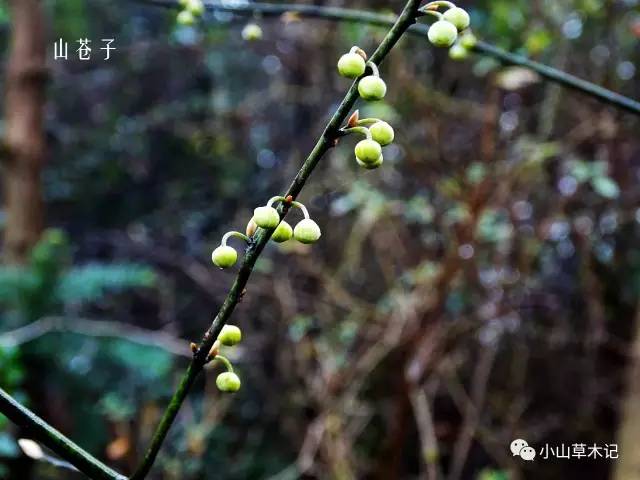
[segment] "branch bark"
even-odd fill
[[[36,439],[73,465],[92,479],[103,480],[126,480],[126,477],[114,471],[91,455],[18,402],[0,387],[0,411],[16,424],[22,427]]]
[[[46,78],[44,17],[41,0],[13,0],[9,2],[12,19],[11,45],[7,70],[5,97],[5,119],[6,131],[3,152],[6,224],[4,231],[4,257],[8,263],[23,263],[31,247],[39,240],[43,221],[43,204],[40,177],[45,155],[45,143],[43,123]]]
[[[152,439],[149,447],[142,462],[130,479],[137,480],[145,478],[152,466],[163,442],[189,390],[205,364],[209,351],[222,328],[229,319],[242,296],[256,261],[269,240],[272,232],[260,229],[252,241],[245,254],[243,263],[232,287],[215,318],[199,345],[189,366],[167,408]],[[291,184],[284,196],[296,199],[319,161],[336,143],[340,126],[345,120],[359,96],[357,89],[357,79],[351,86]],[[409,0],[403,11],[370,59],[376,66],[380,64],[402,36],[415,21],[420,0]],[[289,203],[279,206],[279,213],[282,220],[289,210]]]

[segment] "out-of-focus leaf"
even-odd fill
[[[99,406],[101,411],[109,418],[115,421],[119,421],[128,420],[135,412],[135,407],[133,404],[114,392],[110,392],[102,398]]]
[[[289,327],[289,335],[291,339],[295,342],[299,341],[305,336],[307,332],[311,327],[313,322],[311,317],[302,315],[297,315],[292,321]]]
[[[168,373],[173,363],[173,358],[171,354],[163,350],[155,348],[139,345],[118,339],[111,342],[108,347],[108,354],[130,368],[134,369],[147,381],[153,381],[162,377]]]
[[[528,52],[533,55],[540,53],[544,50],[550,45],[552,41],[552,37],[549,31],[545,29],[539,29],[534,31],[528,35],[525,42],[525,46]]]
[[[614,180],[609,177],[596,177],[591,180],[591,184],[595,191],[604,198],[613,199],[617,198],[620,194],[620,188]]]
[[[155,272],[148,267],[132,264],[118,264],[112,265],[90,264],[84,266],[71,269],[61,277],[57,290],[58,298],[64,303],[80,303],[94,301],[100,298],[109,291],[120,291],[126,289],[138,287],[152,287],[156,280]]]
[[[484,165],[478,162],[474,162],[469,166],[467,170],[466,175],[468,181],[473,184],[477,184],[481,182],[485,177],[486,173],[486,169]]]
[[[509,476],[507,472],[500,470],[483,469],[477,476],[477,480],[509,480]]]
[[[435,215],[434,208],[430,205],[425,197],[420,195],[416,195],[407,202],[404,209],[405,218],[410,221],[423,224],[428,224],[432,222]]]
[[[20,451],[17,444],[15,440],[9,433],[5,432],[0,432],[0,457],[14,458],[18,456]]]

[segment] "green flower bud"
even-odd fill
[[[440,20],[431,25],[428,31],[428,37],[430,42],[437,47],[450,47],[455,41],[457,37],[457,28],[451,23],[444,20]]]
[[[449,50],[449,57],[453,60],[460,61],[464,60],[468,57],[469,53],[467,49],[458,42],[452,46]]]
[[[477,42],[477,38],[471,31],[467,31],[461,35],[460,40],[460,45],[469,50],[476,46]]]
[[[342,55],[337,64],[338,70],[341,76],[353,79],[357,78],[365,72],[366,64],[362,56],[356,53],[348,53],[343,55]]]
[[[241,342],[242,334],[240,328],[234,325],[224,325],[219,335],[218,334],[218,339],[222,345],[227,346],[233,346]]]
[[[361,141],[356,145],[355,150],[355,155],[357,159],[365,163],[375,163],[378,159],[382,153],[382,150],[380,144],[373,140],[366,139]]]
[[[218,389],[223,392],[237,392],[241,386],[241,382],[239,377],[233,372],[223,372],[217,376],[216,380],[216,384]]]
[[[258,226],[262,228],[269,229],[276,228],[280,220],[279,214],[275,208],[268,206],[262,206],[264,207],[259,207],[254,210],[254,215],[253,219]]]
[[[214,264],[218,267],[222,269],[228,268],[234,265],[237,261],[238,255],[235,249],[229,246],[223,246],[221,245],[215,249],[212,253],[212,260]]]
[[[271,239],[277,243],[281,243],[287,241],[291,239],[293,235],[293,230],[291,226],[284,220],[280,222],[280,223],[273,233]]]
[[[192,13],[188,10],[182,10],[177,16],[176,20],[179,25],[188,26],[194,25],[195,19]]]
[[[294,235],[295,239],[304,244],[310,244],[314,243],[319,239],[321,235],[321,231],[317,223],[310,219],[304,219],[295,226]]]
[[[386,122],[382,121],[378,121],[372,125],[369,129],[371,134],[374,141],[378,143],[382,146],[388,145],[392,143],[394,139],[394,131],[392,127]]]
[[[366,169],[370,170],[375,169],[379,167],[383,164],[383,155],[381,154],[375,162],[367,162],[369,163],[364,162],[357,158],[356,159],[358,165]]]
[[[186,9],[191,12],[194,16],[201,16],[204,12],[204,5],[202,1],[203,0],[188,0],[186,3]]]
[[[243,39],[247,41],[256,41],[261,39],[263,35],[262,30],[260,26],[254,23],[248,23],[243,29],[241,34]]]
[[[358,85],[358,90],[361,98],[370,101],[380,100],[385,97],[387,89],[385,82],[379,77],[371,75],[361,79]]]
[[[444,12],[443,19],[451,23],[456,27],[459,32],[467,28],[470,24],[470,16],[463,8],[455,7],[451,8]]]

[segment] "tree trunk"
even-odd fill
[[[5,141],[3,156],[4,178],[3,183],[6,220],[4,232],[4,260],[9,263],[23,263],[30,249],[37,241],[41,233],[43,221],[43,203],[41,181],[41,171],[44,164],[45,144],[43,121],[46,75],[44,16],[40,0],[10,0],[12,31],[10,53],[6,75],[5,108]]]
[[[627,378],[626,391],[622,404],[623,409],[619,424],[617,443],[619,448],[619,459],[615,461],[613,480],[635,480],[640,478],[640,362],[640,304],[639,302],[636,315],[630,359]]]

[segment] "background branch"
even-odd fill
[[[504,64],[519,66],[532,70],[549,81],[557,83],[633,114],[640,115],[640,102],[565,72],[532,60],[520,55],[513,54],[484,41],[479,41],[472,51],[494,58]],[[266,17],[271,16],[279,16],[286,13],[293,13],[303,17],[362,23],[379,26],[392,26],[396,18],[392,15],[378,14],[361,10],[307,5],[258,3],[254,3],[238,5],[215,2],[206,2],[207,10],[233,13],[245,16],[259,14]],[[145,3],[171,8],[175,8],[179,6],[178,2],[173,0],[139,0]],[[408,31],[415,35],[427,37],[428,26],[420,24],[411,26]]]
[[[94,337],[109,337],[123,339],[141,345],[159,348],[176,355],[187,357],[191,357],[191,353],[188,347],[189,343],[165,332],[145,329],[121,322],[59,317],[46,317],[11,331],[0,334],[0,347],[14,347],[31,341],[52,332],[67,332]]]

